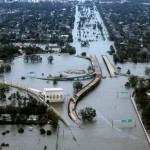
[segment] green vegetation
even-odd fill
[[[0,84],[0,99],[6,98],[5,92],[9,91],[9,86],[8,86],[4,84]]]
[[[82,52],[81,55],[82,56],[86,57],[84,56],[86,56],[86,52]]]
[[[130,86],[131,86],[129,82],[126,82],[125,85],[126,88],[130,88]]]
[[[2,135],[5,135],[10,133],[10,131],[8,130],[4,131],[6,132],[2,132]]]
[[[8,64],[4,64],[0,66],[0,73],[1,75],[6,72],[10,72],[11,70],[11,66]]]
[[[40,131],[41,134],[45,134],[46,133],[45,129],[41,128]]]
[[[1,3],[0,7],[1,13],[0,34],[0,43],[10,43],[14,42],[15,43],[19,42],[24,43],[22,42],[33,43],[56,43],[61,46],[64,46],[64,43],[68,43],[73,41],[71,31],[73,28],[74,24],[75,4],[68,2],[62,2],[58,1],[52,2],[48,1],[50,2],[38,3],[21,3],[21,5],[18,3],[10,3],[12,4],[5,3]],[[9,12],[13,12],[14,13],[9,13]]]
[[[52,131],[51,133],[51,130],[47,130],[46,134],[47,132],[47,135],[51,135]]]
[[[27,55],[31,55],[36,54],[43,53],[43,51],[40,47],[32,46],[25,46],[27,47],[23,47],[22,49],[25,53]]]
[[[18,133],[24,133],[24,129],[23,128],[19,128],[18,131]]]
[[[48,62],[51,63],[52,63],[54,59],[53,56],[49,56],[48,58]]]
[[[15,47],[11,44],[7,45],[3,45],[0,49],[0,59],[3,60],[12,60],[14,57],[15,56],[19,54],[18,49],[19,48]]]
[[[24,76],[21,77],[22,81],[23,80],[27,78]]]
[[[24,61],[27,62],[35,62],[33,63],[37,62],[41,62],[42,61],[42,57],[38,55],[32,55],[34,54],[30,55],[25,55],[24,57]]]
[[[95,116],[96,118],[96,110],[90,107],[85,107],[87,108],[81,109],[80,114],[82,118],[83,121],[87,121],[85,120],[92,122],[94,118]]]
[[[59,119],[57,115],[55,114],[53,110],[49,110],[48,113],[48,117],[50,118],[51,122],[50,123],[51,127],[55,130],[57,129]]]
[[[129,69],[128,69],[126,74],[129,75],[131,75],[131,73]]]
[[[81,82],[77,81],[73,83],[73,87],[75,92],[80,91],[78,90],[82,89],[83,85]]]
[[[81,46],[84,47],[85,47],[89,46],[89,42],[87,41],[81,41]]]
[[[76,49],[73,47],[69,45],[65,46],[67,47],[61,49],[61,53],[70,53],[68,54],[72,55],[76,53]]]
[[[1,143],[1,146],[4,147],[9,147],[9,144],[7,143]]]
[[[133,76],[129,77],[129,82],[132,88],[135,88],[138,84],[138,77],[136,76]]]
[[[146,128],[149,129],[150,127],[150,102],[149,104],[150,100],[150,96],[146,93],[150,93],[150,79],[146,79],[134,77],[130,77],[129,79],[129,83],[130,83],[133,88],[134,86],[134,98],[138,108],[140,111],[142,116],[142,120]]]
[[[43,104],[36,101],[33,97],[29,96],[28,97],[24,96],[23,96],[17,91],[16,93],[12,93],[8,98],[11,102],[12,100],[12,104],[8,105],[7,105],[4,107],[0,107],[0,113],[1,115],[0,124],[46,124],[48,121],[48,119],[43,116],[47,113],[47,107]],[[40,116],[35,120],[29,120],[29,115],[35,115]],[[7,119],[4,114],[10,115],[10,119],[8,121]],[[17,106],[13,104],[15,103],[14,102],[19,104]],[[44,123],[43,121],[44,119]]]
[[[129,2],[131,3],[116,3],[118,2],[112,3],[96,3],[97,8],[100,13],[107,28],[109,33],[109,36],[110,40],[114,41],[115,50],[111,48],[110,49],[109,54],[113,55],[115,64],[117,62],[123,63],[126,62],[131,61],[135,63],[140,62],[149,62],[150,60],[150,49],[149,40],[150,38],[149,25],[148,21],[150,16],[149,9],[150,9],[150,5],[148,5],[144,4],[144,1],[137,0],[133,0]],[[101,26],[100,25],[100,30],[102,30]]]
[[[51,110],[47,111],[47,106],[39,102],[32,97],[28,95],[29,96],[24,95],[26,96],[21,95],[20,92],[17,91],[16,93],[12,93],[8,98],[10,101],[18,103],[16,106],[13,103],[4,107],[0,107],[0,124],[25,124],[29,125],[33,124],[46,125],[49,121],[52,128],[52,129],[56,130],[57,128],[59,119],[57,115]],[[44,132],[47,133],[47,135],[51,135],[51,131],[50,130],[46,131]],[[35,117],[36,119],[29,118],[30,115],[35,115]],[[1,89],[5,89],[8,87],[4,85],[3,85],[4,87],[1,86]],[[7,132],[3,133],[6,134],[6,133]],[[6,117],[5,115],[6,113]]]
[[[58,79],[59,78],[55,77],[53,79],[53,84],[56,85],[58,84]]]
[[[107,52],[111,55],[113,55],[115,52],[115,50],[113,46],[111,44],[110,49],[111,50]]]
[[[145,76],[146,74],[149,78],[150,76],[150,68],[148,67],[146,67],[145,70]]]

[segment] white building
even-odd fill
[[[44,88],[42,95],[43,95],[45,101],[48,102],[63,102],[64,100],[64,92],[62,88]]]

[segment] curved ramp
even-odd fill
[[[71,119],[75,122],[79,119],[80,119],[77,114],[76,111],[76,106],[79,100],[84,96],[94,89],[99,83],[101,79],[101,71],[98,60],[97,60],[96,56],[91,56],[90,58],[92,66],[93,66],[94,70],[94,77],[95,77],[91,82],[86,85],[78,92],[74,95],[74,98],[70,98],[68,105],[68,113]]]

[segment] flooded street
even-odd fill
[[[69,81],[59,81],[57,87],[63,87],[65,94],[65,102],[61,104],[53,104],[53,105],[69,123],[70,129],[60,122],[58,133],[54,133],[50,136],[42,136],[39,132],[40,127],[36,126],[33,127],[33,131],[29,131],[27,126],[24,127],[25,131],[23,134],[18,134],[16,126],[0,126],[0,130],[1,132],[8,129],[12,132],[4,136],[0,134],[1,142],[9,143],[10,147],[6,150],[43,150],[46,145],[48,150],[122,150],[149,150],[149,144],[137,115],[132,104],[130,97],[132,90],[128,90],[123,87],[128,78],[124,77],[110,78],[109,74],[103,61],[101,55],[107,55],[113,65],[112,57],[107,52],[113,43],[108,40],[108,33],[98,12],[95,6],[93,12],[94,18],[90,20],[90,23],[97,21],[103,26],[103,32],[105,39],[103,39],[99,30],[86,27],[80,32],[85,32],[89,31],[88,35],[86,39],[89,40],[92,38],[93,42],[89,42],[89,47],[82,47],[80,42],[78,40],[79,36],[78,23],[81,15],[77,5],[73,33],[73,40],[72,46],[76,47],[77,53],[79,56],[82,52],[86,52],[87,56],[96,55],[99,61],[103,76],[107,76],[107,78],[102,80],[95,90],[91,92],[80,101],[77,106],[77,113],[84,107],[89,106],[96,109],[97,115],[93,122],[94,123],[85,123],[78,121],[79,126],[72,122],[68,116],[67,111],[67,102],[69,98],[73,96],[73,88],[72,86],[73,82]],[[60,55],[54,54],[54,59],[53,64],[48,64],[47,57],[46,55],[42,55],[43,60],[42,63],[25,63],[22,57],[18,58],[13,61],[11,73],[5,74],[5,78],[1,78],[1,80],[5,80],[9,82],[17,83],[20,85],[41,90],[46,87],[54,87],[51,80],[48,84],[46,81],[28,77],[28,72],[34,71],[38,78],[43,72],[46,78],[49,74],[56,75],[65,70],[72,69],[79,69],[87,71],[87,67],[91,65],[89,61],[85,59],[67,55]],[[131,73],[144,75],[144,68],[149,64],[141,64],[133,65],[133,63],[127,63],[125,64],[118,64],[114,67],[120,66],[123,73],[126,73],[127,69],[130,69]],[[132,119],[136,121],[136,126],[131,126],[133,127],[119,125],[113,126],[112,121],[122,119]],[[98,39],[92,35],[94,31],[99,35]],[[26,76],[26,80],[21,80],[21,76]],[[87,84],[91,80],[86,80],[82,83]],[[126,94],[121,93],[126,90]],[[43,128],[48,129],[48,125]],[[91,12],[88,10],[87,15]],[[81,40],[82,38],[82,33],[81,34]]]

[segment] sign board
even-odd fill
[[[116,126],[125,127],[135,127],[136,125],[136,121],[133,119],[122,119],[120,120],[112,120],[112,126]]]
[[[122,91],[121,94],[128,94],[128,91]]]

